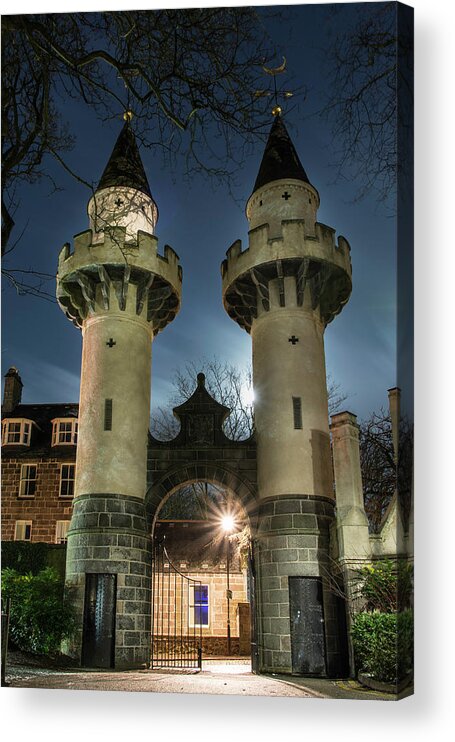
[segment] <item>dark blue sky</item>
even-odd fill
[[[391,212],[372,197],[359,202],[353,202],[359,184],[345,181],[333,185],[336,144],[327,125],[316,114],[327,85],[324,66],[325,52],[330,41],[325,6],[294,6],[287,22],[268,26],[274,41],[282,47],[295,83],[307,86],[307,100],[292,99],[292,110],[284,110],[285,120],[304,167],[322,200],[318,218],[348,239],[352,248],[353,292],[350,301],[326,331],[327,370],[348,396],[345,406],[362,418],[388,401],[386,389],[396,385],[396,221]],[[154,341],[152,369],[152,405],[164,404],[172,390],[172,370],[203,357],[214,356],[240,366],[247,366],[251,352],[251,338],[228,318],[222,307],[220,265],[229,246],[238,238],[247,243],[247,221],[243,211],[259,167],[264,145],[260,140],[240,171],[235,201],[224,188],[216,188],[200,175],[190,184],[182,179],[178,169],[174,174],[164,169],[159,154],[145,150],[141,152],[153,195],[161,212],[156,231],[161,251],[168,242],[179,254],[184,273],[182,307],[177,319]],[[17,365],[24,384],[24,402],[61,402],[78,400],[81,347],[81,333],[69,323],[57,305],[17,294],[6,285],[3,292],[2,369]],[[9,257],[7,267],[31,267],[55,274],[58,253],[63,243],[88,227],[86,207],[90,192],[53,165],[61,190],[55,194],[47,181],[22,188],[15,235],[26,229],[17,248]],[[89,110],[73,104],[66,109],[78,141],[67,159],[88,182],[99,179],[122,125],[121,111],[117,122],[100,123]],[[348,22],[356,12],[354,7],[345,6],[344,22]]]

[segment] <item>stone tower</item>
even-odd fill
[[[342,236],[336,242],[334,229],[316,222],[320,196],[307,176],[281,117],[277,115],[274,120],[254,187],[245,209],[250,227],[248,248],[243,251],[239,240],[231,246],[222,265],[223,300],[226,312],[252,336],[255,428],[257,439],[258,482],[259,505],[255,545],[258,627],[259,671],[306,672],[317,674],[335,674],[341,653],[334,594],[330,588],[329,538],[334,522],[334,494],[329,432],[324,343],[324,329],[349,299],[351,288],[350,247]],[[307,616],[298,602],[320,604],[319,609]],[[314,642],[299,665],[299,648],[307,641]],[[324,628],[321,635],[311,627],[314,620]],[[315,657],[312,666],[304,665],[309,655]]]
[[[158,254],[154,231],[158,215],[131,126],[127,119],[96,190],[88,205],[90,229],[74,237],[73,251],[67,243],[58,257],[57,298],[63,312],[82,330],[83,340],[79,420],[74,507],[68,538],[66,578],[68,592],[77,611],[79,629],[72,650],[85,666],[138,667],[149,662],[151,592],[150,535],[147,530],[144,506],[146,487],[147,444],[150,411],[151,345],[153,337],[175,318],[180,306],[182,272],[176,253],[166,245],[163,256]]]

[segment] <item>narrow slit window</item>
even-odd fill
[[[301,398],[299,397],[292,397],[293,407],[294,429],[302,429],[302,419]]]
[[[104,430],[108,431],[112,430],[112,405],[113,407],[112,399],[105,399],[104,423]]]

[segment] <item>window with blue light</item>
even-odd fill
[[[191,590],[193,600],[190,606],[190,615],[191,625],[198,627],[209,627],[209,589],[208,585],[193,585]]]

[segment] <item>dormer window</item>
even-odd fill
[[[52,421],[53,425],[52,438],[52,446],[65,445],[77,445],[78,421],[76,418],[57,418]]]
[[[30,446],[31,432],[33,421],[27,419],[17,418],[12,419],[4,419],[2,422],[2,445],[19,445]]]

